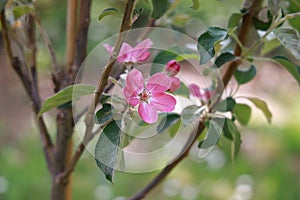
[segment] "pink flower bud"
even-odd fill
[[[170,61],[166,64],[166,68],[165,70],[169,76],[173,76],[177,75],[180,70],[180,65],[176,60],[172,60]]]

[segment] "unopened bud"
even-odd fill
[[[166,68],[165,70],[169,76],[173,76],[177,75],[180,70],[180,65],[176,60],[172,60],[170,61],[166,64]]]

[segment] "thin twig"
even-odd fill
[[[191,148],[203,131],[205,127],[204,123],[204,119],[201,118],[196,132],[191,134],[184,147],[180,154],[172,161],[157,175],[141,190],[129,199],[132,200],[138,200],[142,199],[155,187],[171,172],[174,167],[178,164],[188,155]],[[252,25],[252,21],[253,11],[257,9],[260,5],[261,0],[259,0],[254,2],[250,8],[250,12],[243,17],[242,27],[239,33],[239,39],[243,45],[245,44],[249,31],[248,31]],[[237,67],[237,63],[235,61],[231,63],[222,79],[223,84],[221,86],[219,85],[217,90],[219,93],[217,94],[222,94]],[[241,48],[237,44],[234,52],[236,56],[241,56]],[[221,99],[219,97],[218,101]],[[218,103],[216,101],[215,105]]]

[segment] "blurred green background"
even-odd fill
[[[254,108],[249,127],[240,127],[243,141],[241,152],[236,160],[232,162],[227,149],[216,147],[206,159],[198,160],[196,150],[174,170],[163,183],[158,186],[146,199],[182,199],[193,200],[197,199],[216,200],[300,200],[300,97],[299,86],[285,70],[269,63],[258,62],[258,75],[253,82],[241,87],[238,95],[259,97],[267,101],[273,114],[273,122],[270,126],[260,112]],[[50,177],[46,168],[41,145],[31,112],[30,103],[18,79],[7,63],[1,39],[0,108],[0,200],[43,199],[48,199],[50,194]],[[150,180],[157,172],[142,174],[117,173],[114,185],[110,184],[99,171],[92,156],[86,152],[78,164],[73,177],[73,199],[122,200],[136,192]],[[238,12],[242,5],[242,0],[210,0],[212,1],[201,1],[200,11],[191,11],[191,1],[181,1],[178,7],[170,14],[168,19],[162,19],[162,25],[179,30],[195,38],[207,26],[216,25],[226,27],[227,20],[232,12]],[[37,2],[40,17],[43,25],[47,31],[57,53],[60,63],[64,63],[65,39],[65,4],[58,0],[46,0]],[[110,36],[118,32],[121,17],[107,17],[102,22],[97,21],[97,16],[106,7],[116,7],[122,11],[124,2],[119,0],[93,1],[91,21],[89,36],[89,50],[93,49],[98,43]],[[39,52],[38,56],[39,70],[43,99],[51,94],[51,85],[49,72],[50,66],[50,61],[47,51],[39,37]],[[50,131],[55,132],[54,122],[47,118]],[[170,19],[176,20],[175,26],[169,23]],[[137,22],[136,26],[140,26],[143,22]]]

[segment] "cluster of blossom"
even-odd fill
[[[136,69],[132,69],[126,76],[125,86],[123,89],[123,94],[129,105],[133,107],[138,106],[138,112],[143,121],[150,123],[155,123],[158,118],[158,112],[169,112],[173,111],[176,105],[176,99],[169,92],[173,92],[180,88],[181,83],[179,78],[175,76],[180,72],[180,64],[175,60],[170,60],[166,65],[164,72],[158,72],[150,77],[146,83],[141,72]],[[146,61],[151,55],[149,51],[153,44],[153,43],[150,39],[146,39],[134,47],[133,47],[127,43],[123,43],[118,56],[117,61],[126,65],[140,63]],[[208,102],[211,97],[211,92],[207,90],[201,90],[196,84],[192,84],[189,86],[190,94],[197,97],[203,101]],[[113,53],[113,47],[105,43],[104,46],[109,53]]]

